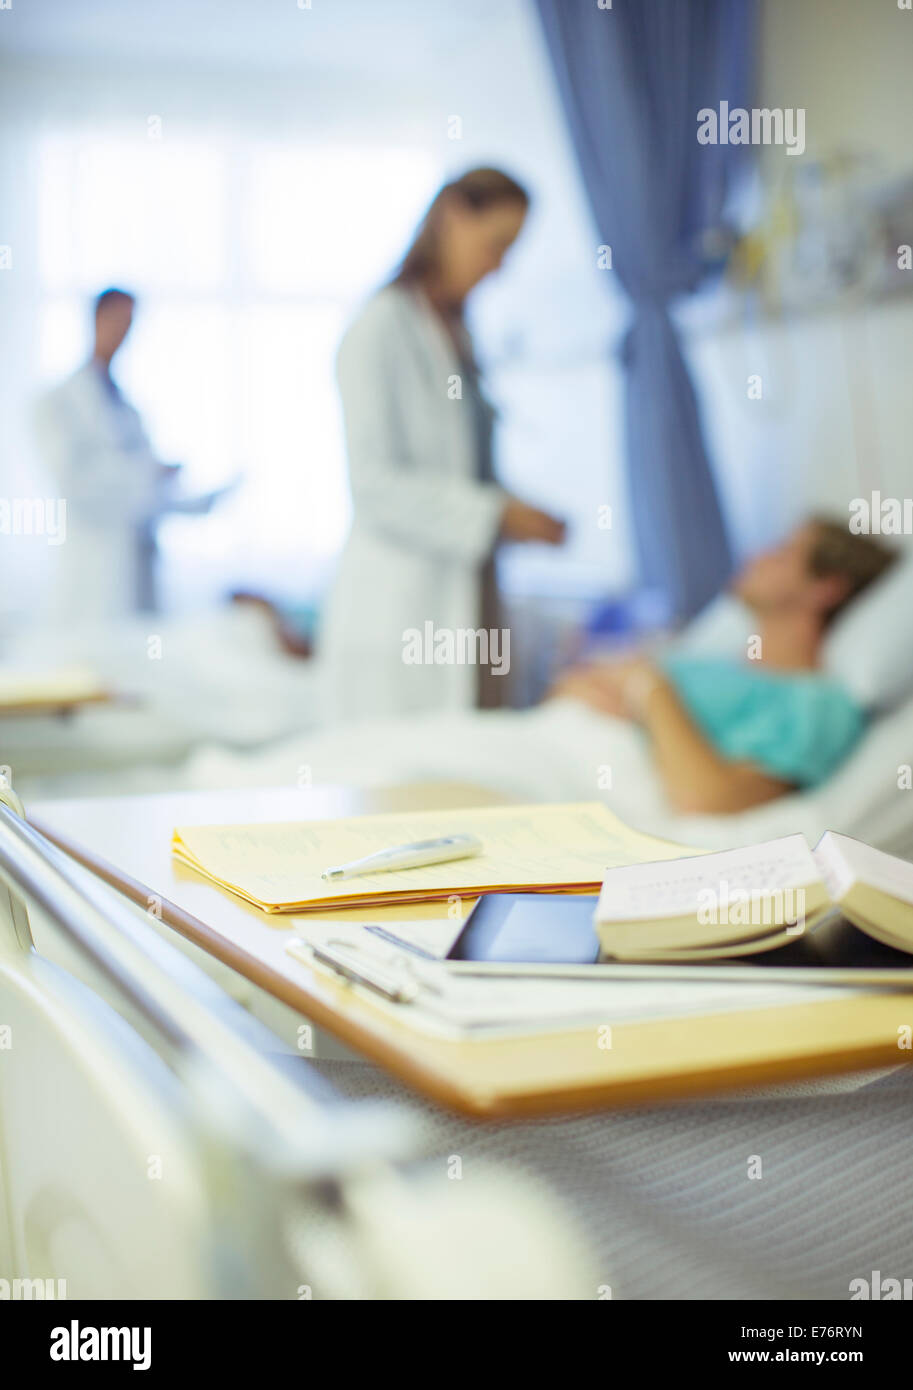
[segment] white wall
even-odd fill
[[[809,154],[819,157],[841,149],[871,151],[887,171],[911,170],[910,130],[913,123],[913,10],[900,10],[896,0],[762,0],[760,104],[772,107],[803,106],[807,109],[806,137]]]
[[[786,319],[752,317],[741,325],[710,332],[695,330],[688,343],[705,406],[708,432],[737,543],[744,550],[779,533],[796,518],[816,508],[844,515],[850,498],[878,489],[899,497],[910,494],[913,428],[910,351],[913,340],[913,296],[887,303],[859,303]],[[825,158],[842,152],[867,155],[874,177],[913,172],[913,12],[899,10],[893,0],[766,0],[762,12],[759,104],[771,107],[805,107],[807,158]],[[763,400],[748,399],[747,378],[756,373],[763,379]],[[763,152],[772,175],[786,154],[772,147]]]

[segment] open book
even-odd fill
[[[595,921],[603,958],[625,961],[695,961],[744,956],[788,946],[821,932],[838,918],[847,920],[880,945],[913,954],[913,864],[841,834],[827,831],[814,849],[798,834],[739,849],[650,864],[633,864],[608,871],[597,906]]]

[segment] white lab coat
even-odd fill
[[[465,708],[475,704],[479,668],[469,664],[416,665],[404,662],[404,634],[409,630],[477,628],[480,620],[482,568],[494,549],[505,497],[492,481],[479,481],[480,453],[478,423],[472,402],[456,393],[466,372],[447,332],[420,293],[394,286],[376,293],[347,331],[338,353],[337,372],[343,410],[354,518],[325,611],[321,644],[329,691],[328,714],[334,718]]]
[[[59,624],[103,621],[128,615],[136,610],[139,580],[139,527],[154,518],[161,505],[163,489],[159,462],[152,451],[137,411],[121,396],[110,393],[97,366],[89,362],[37,401],[34,418],[37,442],[48,473],[48,483],[66,503],[66,540],[50,552],[55,568],[51,586],[50,619]]]

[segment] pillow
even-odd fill
[[[823,664],[866,708],[886,708],[896,705],[913,691],[913,553],[898,559],[888,572],[848,606],[845,614],[836,619],[825,643]]]
[[[745,658],[747,639],[756,631],[756,621],[747,606],[732,594],[725,592],[712,599],[689,624],[673,638],[671,644],[674,650],[690,656],[725,656],[736,658]]]

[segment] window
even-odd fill
[[[140,409],[160,457],[184,462],[187,491],[203,490],[242,473],[239,489],[205,520],[172,518],[159,531],[169,562],[165,567],[166,595],[173,603],[213,597],[232,585],[259,586],[301,597],[323,585],[349,519],[341,429],[333,377],[334,348],[355,305],[392,269],[435,185],[435,167],[426,151],[276,144],[233,134],[176,133],[169,127],[158,140],[104,130],[45,134],[38,144],[39,371],[46,380],[69,372],[87,351],[88,301],[101,287],[116,283],[140,296],[135,328],[115,366],[125,391]]]

